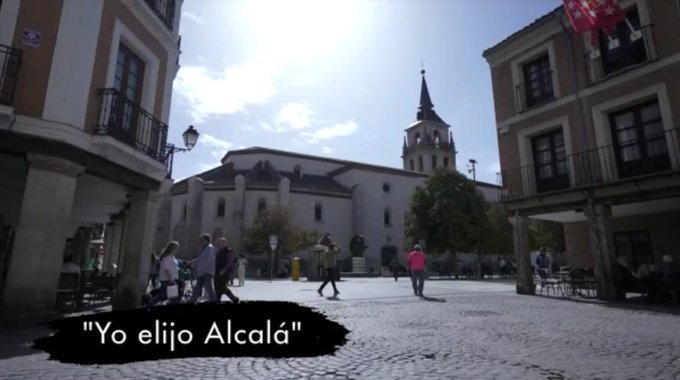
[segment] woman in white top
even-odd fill
[[[161,300],[167,300],[167,287],[173,285],[177,285],[177,281],[179,276],[178,266],[174,254],[179,246],[178,241],[170,241],[163,249],[159,258],[160,262],[159,271],[159,278],[161,285],[159,292],[150,302],[151,307]],[[179,298],[170,301],[177,302]]]
[[[244,255],[242,253],[239,258],[237,260],[237,271],[239,283],[239,286],[243,286],[245,281],[246,270],[248,262]]]

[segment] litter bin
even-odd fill
[[[296,257],[295,256],[292,260],[291,269],[291,277],[292,281],[299,281],[300,275],[300,259]]]

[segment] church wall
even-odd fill
[[[235,195],[233,190],[213,190],[211,191],[206,191],[204,197],[204,209],[202,217],[202,230],[207,233],[211,234],[212,238],[225,237],[232,244],[238,237],[234,231],[235,227],[238,231],[238,225],[234,227],[234,221],[233,214],[235,210]],[[225,201],[224,216],[218,216],[218,201],[221,197]]]
[[[241,170],[250,169],[260,161],[268,160],[273,167],[278,171],[293,172],[296,165],[302,166],[302,174],[326,175],[330,171],[337,170],[345,165],[330,162],[308,159],[292,157],[288,157],[283,155],[260,153],[254,153],[251,155],[240,154],[229,158],[227,162],[233,162],[236,170]]]
[[[265,199],[267,208],[269,209],[278,204],[278,190],[274,189],[270,191],[258,190],[246,190],[245,195],[245,212],[244,219],[246,228],[252,225],[258,210],[258,202],[261,198]]]
[[[348,198],[331,197],[318,195],[291,193],[290,198],[290,209],[293,216],[293,221],[297,226],[306,230],[314,230],[322,234],[329,232],[335,241],[341,246],[342,250],[341,258],[349,257],[349,245],[352,234],[352,200]],[[318,201],[322,206],[322,221],[315,221],[315,206]]]

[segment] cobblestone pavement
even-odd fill
[[[430,302],[405,294],[409,286],[404,283],[394,284],[385,279],[370,280],[373,288],[388,287],[402,296],[352,300],[354,285],[349,281],[341,284],[342,301],[330,301],[311,294],[312,284],[286,285],[291,293],[295,288],[302,298],[351,330],[350,341],[333,356],[310,358],[279,359],[223,358],[170,360],[119,365],[81,366],[48,361],[45,353],[0,360],[0,378],[45,379],[155,378],[256,379],[570,379],[680,379],[680,316],[647,311],[633,310],[540,297],[521,296],[509,291],[474,292],[475,286],[452,281],[445,284],[429,283],[432,290],[447,302]],[[436,290],[436,286],[453,289],[466,288],[464,292]]]

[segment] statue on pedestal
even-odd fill
[[[364,239],[362,235],[356,235],[351,239],[350,246],[350,251],[353,257],[363,257],[365,251],[367,247],[365,243]]]

